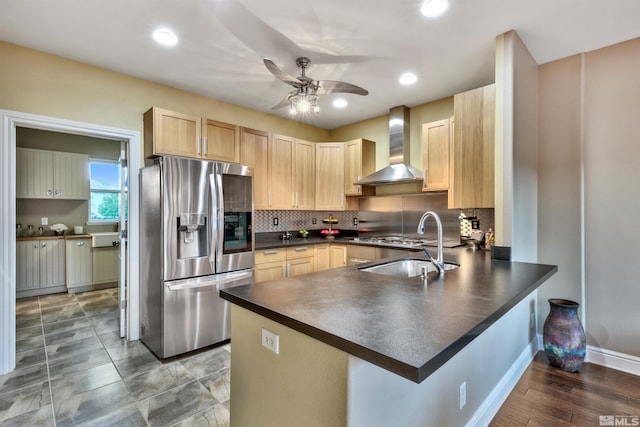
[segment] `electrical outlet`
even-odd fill
[[[48,218],[46,217],[42,217],[41,220],[41,225],[48,225]]]
[[[478,220],[473,220],[471,221],[472,229],[479,229],[480,227],[480,221]]]
[[[359,221],[357,217],[354,217],[353,220],[353,225],[356,226],[358,225]]]
[[[266,329],[262,328],[262,346],[270,350],[276,354],[279,354],[279,336]]]
[[[533,329],[534,329],[535,325],[535,313],[531,313],[530,316],[530,328]]]
[[[459,401],[460,403],[459,408],[462,409],[466,404],[466,382],[464,382],[460,385],[459,390]]]
[[[315,225],[317,224],[317,218],[312,218],[312,224]]]
[[[274,226],[278,226],[279,224],[279,219],[276,217],[274,217],[273,220],[273,224]]]

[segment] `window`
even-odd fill
[[[113,223],[120,221],[120,177],[121,171],[119,161],[108,160],[90,159],[90,192],[89,215],[89,223]],[[127,211],[127,204],[126,181],[125,184],[125,214]]]

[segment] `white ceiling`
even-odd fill
[[[335,110],[330,103],[338,94],[322,95],[320,103],[322,111],[300,120],[320,127],[330,129],[387,113],[389,108],[399,105],[414,106],[493,82],[495,36],[515,29],[539,64],[640,36],[640,0],[450,0],[449,10],[438,19],[425,19],[419,12],[421,0],[57,0],[0,0],[0,40],[20,45],[190,91],[257,110],[288,117],[287,108],[272,112],[271,107],[281,101],[292,88],[271,75],[261,61],[267,56],[290,74],[298,76],[294,58],[305,55],[313,61],[307,74],[314,79],[347,81],[369,90],[369,96],[342,95],[350,103],[345,110]],[[157,46],[150,33],[160,27],[170,28],[179,38],[178,46],[171,48]],[[405,70],[418,74],[418,82],[410,87],[401,87],[396,80]]]

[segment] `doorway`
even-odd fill
[[[0,231],[4,237],[0,246],[0,375],[15,368],[15,312],[16,290],[16,178],[16,142],[17,128],[39,129],[122,142],[122,146],[127,155],[129,165],[140,165],[141,142],[139,132],[17,112],[0,110],[0,159],[0,199],[10,202],[1,204],[0,209]],[[126,257],[128,268],[126,287],[123,291],[122,308],[126,310],[126,339],[137,340],[139,335],[138,292],[138,237],[136,232],[138,228],[138,174],[134,172],[128,181],[128,228],[135,231],[129,233],[126,246]]]

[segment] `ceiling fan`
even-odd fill
[[[296,64],[301,70],[301,75],[297,77],[292,76],[280,68],[272,61],[268,59],[264,59],[263,61],[268,70],[277,78],[295,88],[279,103],[271,108],[274,110],[289,106],[291,114],[312,112],[319,113],[320,109],[317,103],[319,95],[334,93],[349,93],[361,95],[368,95],[368,91],[358,86],[345,82],[326,80],[314,80],[306,75],[306,70],[311,63],[310,59],[306,57],[300,57],[296,59]]]

